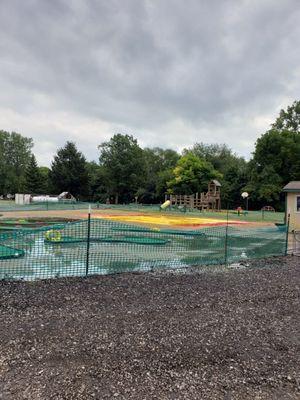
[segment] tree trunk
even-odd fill
[[[118,197],[119,197],[117,193],[115,196],[115,204],[118,204]]]

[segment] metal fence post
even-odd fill
[[[288,214],[287,219],[286,234],[285,252],[285,255],[288,255],[288,246],[289,234],[290,218],[290,214]]]
[[[228,232],[229,214],[229,205],[227,202],[227,208],[226,221],[225,238],[224,258],[225,265],[227,265],[228,257]]]
[[[91,205],[89,205],[88,219],[87,240],[87,247],[86,264],[86,269],[85,273],[86,277],[88,275],[89,267],[89,259],[90,241],[90,236],[91,218]]]

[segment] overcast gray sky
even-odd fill
[[[300,0],[36,0],[0,0],[0,129],[18,132],[33,138],[35,143],[34,151],[40,164],[49,165],[55,150],[69,140],[75,141],[79,149],[90,159],[98,159],[97,145],[119,132],[135,135],[142,146],[161,146],[180,150],[197,142],[226,143],[239,154],[250,157],[256,138],[266,131],[280,110],[300,97]]]

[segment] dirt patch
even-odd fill
[[[287,257],[252,262],[252,268],[230,270],[223,267],[192,268],[183,271],[120,275],[62,279],[30,283],[20,282],[0,282],[0,388],[0,399],[11,400],[28,399],[33,400],[66,399],[223,399],[300,399],[300,318],[299,307],[300,285],[299,258]]]

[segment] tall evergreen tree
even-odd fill
[[[25,171],[25,180],[26,178],[25,186],[25,190],[29,193],[33,194],[37,194],[42,192],[42,178],[35,156],[32,154],[28,165]]]
[[[90,200],[95,201],[105,202],[109,195],[107,187],[108,187],[106,176],[103,166],[98,165],[96,162],[92,161],[93,162],[87,162],[86,165],[88,171],[89,177],[89,196]]]
[[[42,166],[40,167],[39,168],[39,172],[41,176],[41,188],[40,192],[44,194],[50,194],[54,191],[52,190],[51,189],[51,185],[49,177],[50,171],[50,170],[48,167]]]
[[[65,191],[71,192],[74,196],[84,196],[88,195],[89,175],[86,166],[86,160],[83,154],[77,150],[76,145],[72,142],[67,142],[65,146],[58,150],[51,165],[51,169],[49,175],[53,189],[58,193]]]

